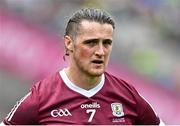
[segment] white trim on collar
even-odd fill
[[[93,88],[89,90],[86,90],[77,86],[72,82],[70,81],[65,72],[65,69],[64,69],[59,72],[59,73],[61,77],[64,82],[70,89],[83,95],[89,98],[90,97],[91,97],[97,93],[97,92],[101,90],[104,84],[105,80],[104,74],[102,74],[101,80],[99,84]]]

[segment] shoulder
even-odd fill
[[[124,96],[124,98],[128,101],[133,101],[137,106],[141,105],[138,103],[143,101],[143,99],[139,94],[139,93],[134,86],[127,81],[113,75],[106,72],[105,75],[105,81],[108,85],[112,87],[114,93],[121,94],[119,95]]]
[[[58,93],[54,92],[57,86],[61,81],[59,74],[58,73],[58,72],[34,84],[29,93],[26,95],[19,101],[17,103],[12,109],[4,121],[5,124],[38,124],[39,122],[39,113],[43,111],[46,107],[45,106],[53,104],[52,100],[48,100]]]
[[[137,93],[137,92],[133,85],[128,82],[128,81],[121,78],[113,75],[109,73],[105,72],[105,77],[106,81],[115,87],[119,89],[123,89],[128,91],[131,92]]]
[[[48,76],[48,77],[45,78],[35,83],[32,88],[35,88],[38,92],[42,92],[46,91],[47,93],[48,90],[52,90],[54,88],[61,82],[62,82],[62,80],[59,74],[59,72],[57,72],[53,74]]]
[[[61,76],[60,78],[59,72],[57,72],[39,81],[32,86],[31,90],[32,94],[38,98],[40,103],[45,101],[57,93],[59,91],[56,89],[61,89],[62,81]]]
[[[126,103],[129,102],[133,102],[134,105],[132,107],[131,105],[131,108],[135,107],[134,108],[138,116],[136,122],[138,124],[159,124],[159,119],[156,115],[150,104],[143,98],[135,88],[135,87],[122,79],[119,78],[111,74],[107,73],[105,73],[106,78],[107,82],[108,83],[112,86],[113,90],[113,92],[117,92],[119,94],[125,99],[126,99]]]

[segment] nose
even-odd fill
[[[104,48],[102,43],[99,43],[97,46],[97,48],[95,52],[95,55],[100,56],[104,56],[105,54]]]

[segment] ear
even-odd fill
[[[70,36],[66,35],[64,37],[64,41],[66,50],[68,50],[72,52],[73,50],[73,41]]]

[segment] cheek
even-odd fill
[[[89,58],[91,54],[90,50],[86,48],[80,48],[82,49],[78,49],[78,53],[80,60],[83,59]]]

